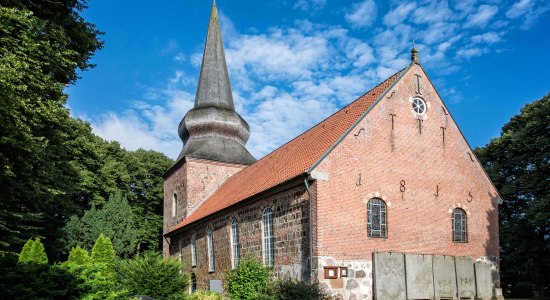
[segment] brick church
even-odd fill
[[[305,280],[317,280],[338,299],[487,299],[501,297],[498,269],[499,251],[498,228],[498,206],[502,200],[419,62],[417,50],[413,48],[410,64],[326,119],[259,160],[255,159],[245,147],[250,133],[248,123],[235,111],[215,3],[212,7],[194,107],[186,113],[177,129],[184,145],[175,164],[164,174],[164,255],[181,258],[192,275],[191,289],[221,289],[224,273],[237,265],[241,258],[252,255],[273,268],[276,277],[288,276]]]

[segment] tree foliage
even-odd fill
[[[173,162],[158,152],[141,150],[129,152],[123,149],[115,142],[108,142],[94,135],[88,123],[70,117],[66,104],[67,98],[63,90],[77,79],[77,71],[91,67],[89,60],[95,51],[101,47],[97,30],[80,16],[81,10],[85,8],[87,2],[78,0],[64,1],[44,1],[0,0],[0,98],[2,102],[0,109],[0,237],[0,257],[8,255],[15,257],[27,239],[36,236],[43,237],[46,250],[55,261],[66,255],[69,249],[62,244],[61,230],[69,217],[76,214],[80,216],[93,205],[101,207],[111,194],[120,193],[125,194],[134,212],[143,221],[135,225],[139,243],[136,247],[143,250],[160,248],[162,224],[162,174]]]
[[[508,294],[519,288],[523,290],[530,284],[535,285],[541,294],[550,287],[550,93],[541,99],[523,107],[520,114],[513,117],[502,129],[501,136],[492,140],[488,145],[474,150],[504,200],[499,209],[500,225],[501,269],[501,275],[504,291]]]
[[[69,220],[65,228],[66,247],[72,248],[78,245],[82,245],[86,248],[90,248],[94,245],[96,238],[102,234],[109,236],[112,240],[114,251],[121,257],[129,257],[136,253],[136,246],[139,242],[135,224],[133,211],[126,198],[119,193],[110,196],[108,203],[99,209],[94,206],[89,210],[85,211],[84,215],[80,218],[76,216],[72,216]]]

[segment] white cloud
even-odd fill
[[[483,34],[472,36],[471,41],[472,39],[472,42],[477,44],[481,43],[492,44],[500,41],[501,37],[499,33],[495,32],[488,32]]]
[[[483,54],[487,53],[488,50],[485,48],[478,48],[475,47],[471,48],[467,48],[461,49],[457,51],[457,56],[465,58],[469,58],[477,56],[481,56]]]
[[[355,3],[351,8],[345,15],[345,19],[355,28],[364,28],[368,27],[373,23],[376,18],[377,14],[377,8],[376,3],[372,0],[365,0],[359,3]]]
[[[522,16],[530,10],[532,9],[534,3],[530,0],[520,0],[513,4],[506,13],[506,16],[511,19],[515,19]]]
[[[413,17],[413,21],[417,24],[428,24],[433,23],[446,22],[450,20],[453,16],[453,12],[448,6],[447,1],[433,1],[428,3],[428,5],[422,6],[418,8],[414,11]]]
[[[320,9],[324,7],[326,3],[326,0],[298,0],[293,7],[294,9],[298,9],[306,11],[307,10],[316,10]]]
[[[407,3],[402,3],[395,8],[390,11],[384,16],[383,21],[386,26],[393,26],[404,23],[409,15],[416,7],[416,3],[414,2],[405,2]]]
[[[469,16],[467,21],[465,25],[466,28],[471,27],[478,27],[482,28],[486,26],[489,21],[496,15],[498,11],[498,7],[495,5],[480,5],[475,13]]]

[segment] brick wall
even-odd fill
[[[498,195],[472,152],[445,106],[419,66],[413,66],[408,72],[334,150],[322,162],[315,170],[328,173],[329,179],[325,181],[318,180],[318,235],[314,256],[343,260],[371,260],[373,252],[388,251],[469,256],[475,259],[488,256],[495,260],[498,255]],[[367,233],[367,201],[374,197],[382,198],[387,204],[387,238],[368,238]],[[468,243],[452,243],[452,210],[458,207],[467,212]],[[422,118],[413,113],[411,102],[418,90],[416,74],[419,78],[423,98],[430,107]],[[471,116],[479,119],[482,127],[481,116]],[[444,140],[442,126],[446,130]],[[321,277],[322,266],[318,266]]]
[[[183,231],[173,236],[170,240],[170,256],[178,256],[178,244],[181,239],[183,245],[182,254],[187,270],[195,273],[197,280],[197,289],[208,289],[209,280],[216,279],[223,279],[223,274],[231,268],[231,245],[230,238],[231,222],[235,217],[239,223],[240,253],[242,258],[251,255],[262,260],[262,211],[269,206],[273,211],[275,266],[275,276],[289,275],[298,278],[304,278],[308,276],[309,239],[308,194],[302,181],[298,181],[272,195],[259,198],[254,201],[229,209],[221,213],[186,227]],[[208,272],[207,242],[206,233],[208,228],[213,228],[215,263],[215,272]],[[192,233],[196,233],[197,267],[191,267],[191,249],[190,242]]]

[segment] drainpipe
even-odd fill
[[[313,219],[312,210],[312,193],[309,186],[308,181],[308,177],[304,175],[304,182],[306,189],[308,193],[309,201],[309,250],[310,272],[310,280],[314,280],[313,261],[313,232],[312,223]]]

